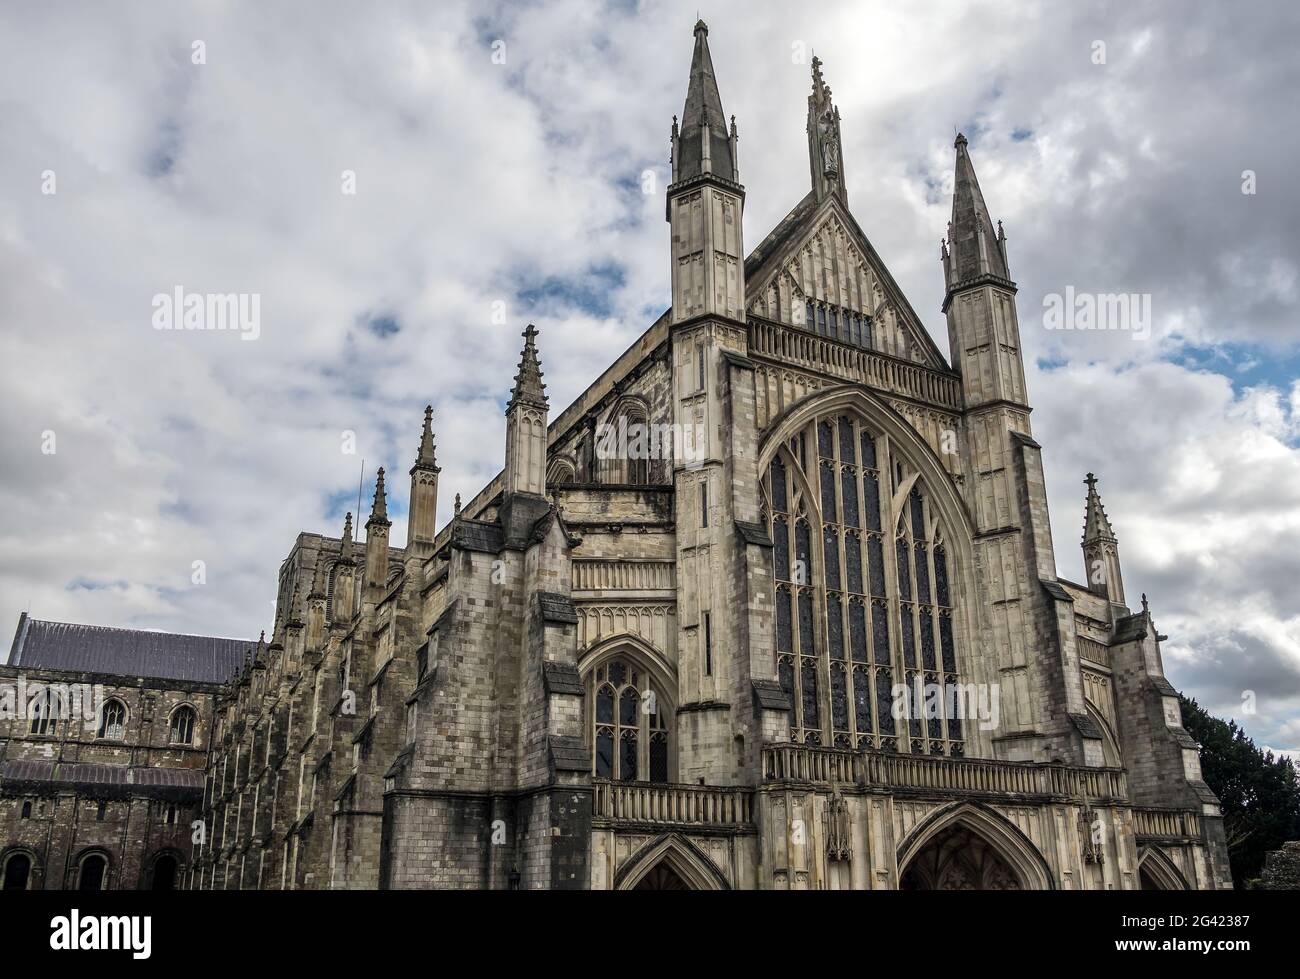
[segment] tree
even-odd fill
[[[1288,757],[1275,757],[1272,752],[1260,750],[1236,723],[1211,716],[1193,700],[1180,695],[1184,727],[1201,746],[1201,767],[1204,780],[1222,803],[1231,870],[1235,886],[1241,889],[1245,881],[1259,876],[1267,851],[1278,849],[1286,841],[1300,839],[1300,783],[1294,763]]]

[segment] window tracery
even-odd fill
[[[949,689],[958,679],[949,558],[940,528],[917,478],[898,513],[891,512],[893,492],[905,483],[903,460],[892,457],[888,440],[869,429],[857,416],[843,413],[816,418],[782,447],[765,472],[765,509],[774,548],[777,677],[791,703],[791,738],[802,743],[931,753],[962,754],[963,736],[959,718],[951,717]],[[906,710],[894,710],[898,701],[906,699]]]

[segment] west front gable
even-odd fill
[[[828,197],[818,206],[810,192],[751,254],[746,263],[747,313],[820,332],[818,322],[808,323],[808,304],[813,303],[813,316],[834,313],[841,321],[848,313],[856,345],[937,370],[950,371],[950,367],[855,219],[837,197]]]

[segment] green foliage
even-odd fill
[[[1300,785],[1294,763],[1287,757],[1275,758],[1272,752],[1261,751],[1234,721],[1226,722],[1210,715],[1194,701],[1180,695],[1184,727],[1201,746],[1201,766],[1204,780],[1222,802],[1232,876],[1236,887],[1241,888],[1246,881],[1259,876],[1267,851],[1278,849],[1286,841],[1300,839]]]

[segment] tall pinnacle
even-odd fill
[[[386,504],[386,497],[384,483],[384,467],[378,467],[372,512],[367,522],[367,528],[372,524],[382,524],[387,525],[391,522],[387,519]]]
[[[701,19],[694,27],[695,42],[687,91],[674,158],[676,163],[674,180],[682,181],[709,171],[734,181],[737,176],[732,141],[729,136],[726,117],[723,110],[707,40],[708,27]]]
[[[833,103],[831,89],[823,80],[821,59],[814,56],[812,60],[812,91],[808,98],[807,128],[813,189],[819,202],[832,194],[838,195],[842,201],[846,201],[846,191],[842,170],[840,115]]]
[[[1115,541],[1116,539],[1096,488],[1097,480],[1093,473],[1088,473],[1085,482],[1088,487],[1086,505],[1086,517],[1083,540],[1085,544],[1099,540]]]
[[[422,433],[415,464],[412,470],[423,469],[440,472],[436,462],[436,448],[432,428],[432,420],[433,410],[431,405],[426,406]]]
[[[948,245],[951,256],[948,288],[983,275],[993,275],[1003,279],[1010,279],[1003,250],[1004,237],[998,227],[996,231],[980,189],[968,150],[968,140],[960,132],[955,141],[956,154],[953,203]]]
[[[352,556],[353,538],[353,519],[351,511],[346,513],[344,526],[341,539],[340,550],[340,560],[345,561],[350,560]]]
[[[536,327],[530,323],[523,333],[525,342],[510,401],[507,406],[507,412],[517,404],[526,404],[544,409],[548,408],[549,403],[545,394],[545,386],[542,382],[542,373],[535,342],[538,332]]]

